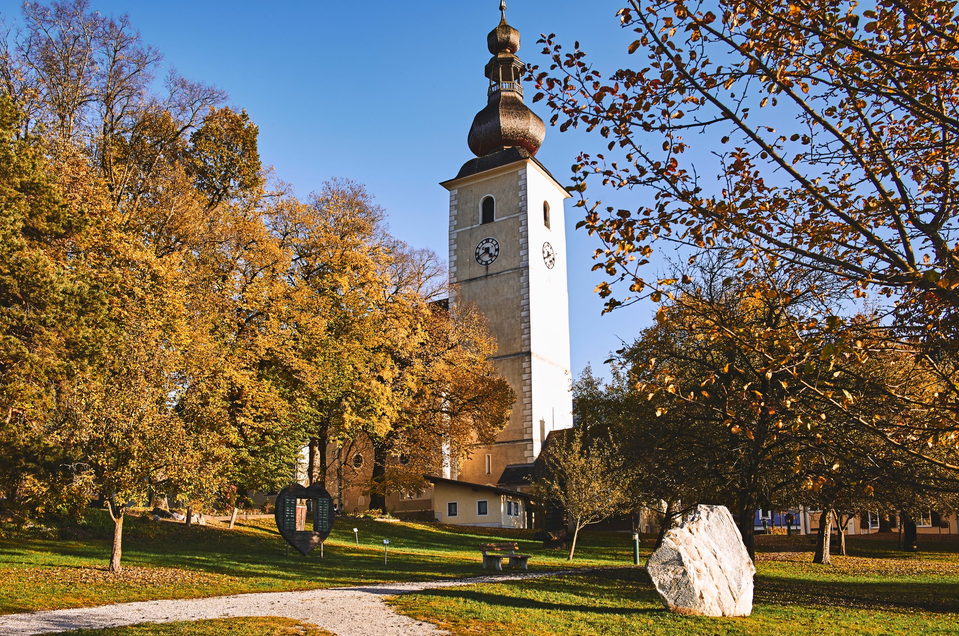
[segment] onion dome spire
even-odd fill
[[[531,155],[535,155],[545,138],[545,123],[524,104],[521,80],[526,66],[515,54],[520,46],[520,33],[507,23],[505,15],[506,5],[505,0],[500,0],[501,22],[487,36],[488,48],[493,57],[485,66],[485,75],[489,80],[488,105],[475,116],[467,138],[471,152],[480,157],[511,147],[525,148]]]

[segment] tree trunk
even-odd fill
[[[193,510],[192,505],[188,504],[186,510],[186,515],[185,524],[187,528],[190,528],[192,524],[192,516],[193,516],[192,512]]]
[[[121,561],[122,533],[124,514],[124,507],[120,506],[118,510],[114,507],[113,502],[107,501],[107,508],[110,515],[115,524],[109,571],[113,573],[119,573],[121,570]]]
[[[344,506],[343,488],[344,484],[343,475],[343,449],[341,445],[337,443],[336,479],[337,501],[337,508],[340,514],[343,514]]]
[[[816,547],[813,562],[818,564],[831,565],[830,554],[831,526],[832,517],[830,509],[824,509],[821,513]]]
[[[749,501],[742,501],[740,505],[740,513],[738,526],[741,534],[744,545],[750,558],[755,562],[755,536],[754,521],[756,512],[756,508]]]
[[[572,561],[574,557],[575,549],[578,536],[578,533],[581,528],[580,524],[576,523],[574,527],[574,531],[567,560],[568,561]]]
[[[308,473],[307,477],[310,485],[318,484],[326,489],[327,448],[327,436],[323,434],[311,438],[309,444],[309,458]]]
[[[835,512],[835,516],[837,527],[837,534],[838,542],[837,555],[846,556],[846,535],[845,531],[848,524],[849,517],[844,517]]]
[[[672,524],[673,507],[674,503],[670,500],[667,504],[666,510],[663,514],[660,530],[654,547],[654,551],[661,547],[666,533]]]
[[[384,481],[386,469],[387,452],[385,444],[377,444],[373,443],[373,459],[372,474],[370,484],[370,510],[376,509],[386,512],[385,486]]]
[[[901,524],[903,531],[902,550],[912,552],[917,551],[917,527],[915,521],[909,516],[902,515],[901,520]]]
[[[881,514],[879,517],[879,532],[891,532],[892,526],[890,520],[889,514]]]

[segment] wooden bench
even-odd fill
[[[518,554],[519,547],[517,543],[489,543],[485,544],[479,544],[479,548],[482,553],[484,570],[489,565],[502,572],[502,563],[503,559],[509,559],[508,564],[510,568],[521,566],[523,570],[527,570],[527,562],[531,555]]]

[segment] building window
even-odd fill
[[[457,502],[448,502],[447,507],[447,517],[456,517],[458,514],[458,506]]]
[[[545,227],[548,229],[550,228],[550,207],[548,202],[544,201],[543,206],[543,219]]]
[[[481,223],[484,224],[490,223],[494,221],[494,215],[495,203],[493,197],[489,196],[483,199],[481,206]]]
[[[932,525],[931,511],[927,510],[918,514],[915,521],[917,527],[931,527]]]
[[[363,457],[359,454],[355,454],[352,459],[352,464],[355,469],[359,469],[363,464]]]
[[[488,514],[488,503],[486,500],[477,501],[477,515],[484,516]]]
[[[486,466],[486,473],[487,475],[491,474],[491,467],[492,469],[491,462],[491,456],[490,454],[486,454],[485,458]]]
[[[513,514],[513,502],[509,500],[507,500],[507,516],[512,516]]]

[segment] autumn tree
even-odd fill
[[[809,472],[807,492],[798,494],[797,499],[811,502],[813,507],[832,512],[838,526],[843,527],[851,513],[893,511],[902,516],[932,509],[953,509],[959,488],[959,475],[949,467],[956,460],[949,446],[928,435],[930,419],[941,415],[929,405],[935,402],[933,395],[942,391],[941,378],[914,349],[891,345],[887,339],[875,336],[871,327],[861,331],[861,351],[837,356],[830,360],[829,375],[817,386],[811,386],[804,396],[810,413],[819,414],[822,420],[813,430],[816,434],[807,439],[807,462],[821,467]],[[816,562],[828,562],[830,549],[828,528],[821,528],[815,558]],[[840,554],[844,553],[844,537],[840,534]]]
[[[839,390],[815,380],[804,386],[812,405],[821,399],[844,409],[842,421],[879,438],[903,460],[942,464],[943,470],[958,471],[959,425],[954,417],[956,393],[957,261],[954,247],[957,101],[955,91],[957,20],[953,3],[883,1],[864,8],[853,2],[721,2],[711,5],[656,0],[643,3],[632,1],[618,12],[619,24],[636,35],[625,53],[642,57],[636,64],[603,74],[577,45],[567,53],[553,35],[543,37],[550,68],[530,71],[553,113],[552,122],[563,130],[579,126],[602,137],[603,150],[581,153],[573,167],[573,184],[586,217],[579,223],[604,243],[595,256],[608,279],[597,288],[611,309],[646,297],[658,303],[678,294],[679,272],[653,277],[647,268],[657,248],[667,246],[694,260],[710,246],[731,247],[741,280],[756,279],[758,270],[778,267],[831,277],[831,306],[820,315],[822,336],[797,342],[811,357],[826,360],[869,355],[871,338],[908,351],[939,385],[913,406],[925,415],[905,422],[891,410],[875,419],[862,416]],[[586,188],[595,184],[645,194],[634,210],[605,207]],[[913,444],[914,439],[931,440],[947,452]],[[870,320],[870,337],[850,321]],[[747,350],[762,351],[764,344],[742,340]],[[904,397],[892,383],[877,390]],[[814,429],[824,412],[805,420]]]
[[[474,307],[447,300],[431,301],[422,297],[411,305],[412,312],[392,316],[389,379],[396,405],[388,427],[367,431],[374,450],[370,509],[385,509],[385,495],[399,491],[415,492],[424,486],[423,475],[440,471],[446,461],[455,464],[466,458],[475,444],[491,444],[508,421],[515,397],[507,381],[497,374],[492,360],[496,347],[485,320]]]
[[[815,319],[817,296],[794,292],[807,287],[790,280],[768,279],[765,293],[754,293],[753,285],[730,278],[731,268],[718,254],[702,258],[701,265],[712,264],[677,284],[682,291],[658,310],[656,323],[619,354],[627,378],[626,391],[631,408],[623,412],[619,426],[639,449],[637,470],[651,472],[650,485],[658,487],[653,494],[669,501],[681,499],[688,505],[702,502],[725,503],[738,514],[739,528],[748,551],[753,554],[754,513],[794,489],[806,473],[801,440],[807,432],[799,401],[806,382],[814,382],[820,371],[817,357],[810,355],[802,340],[820,338]],[[806,322],[802,331],[797,330],[800,315]],[[648,402],[646,409],[635,403]]]
[[[309,448],[308,479],[313,483],[324,483],[330,463],[327,452],[330,445],[349,440],[371,421],[384,421],[383,400],[374,377],[387,356],[380,346],[389,338],[378,301],[387,285],[382,211],[362,185],[347,181],[330,181],[306,203],[288,198],[271,217],[271,229],[290,261],[282,275],[286,290],[281,317],[286,345],[276,348],[273,373],[281,385],[289,410]]]
[[[582,428],[575,428],[552,437],[543,451],[544,473],[534,484],[541,501],[548,501],[562,509],[574,530],[567,561],[573,561],[578,534],[585,526],[602,521],[612,516],[630,511],[635,502],[631,495],[631,480],[636,476],[625,465],[612,437],[596,437],[590,440]]]
[[[15,507],[35,493],[27,482],[35,484],[38,474],[46,472],[45,464],[53,449],[38,433],[38,426],[54,407],[54,387],[84,362],[91,320],[96,320],[96,311],[81,312],[91,282],[69,265],[70,256],[89,221],[84,212],[66,203],[38,136],[17,136],[21,115],[8,98],[0,95],[0,439],[0,484],[6,505]],[[67,161],[62,168],[75,163]]]
[[[217,107],[226,97],[222,91],[171,73],[156,94],[154,78],[162,56],[144,43],[125,16],[113,19],[93,11],[85,0],[51,4],[25,3],[21,28],[7,32],[0,55],[0,80],[8,97],[23,115],[10,124],[6,149],[35,147],[28,161],[43,171],[47,185],[26,176],[24,160],[9,172],[10,204],[26,212],[11,216],[11,235],[44,219],[33,237],[48,246],[40,252],[23,243],[0,256],[3,267],[23,268],[17,261],[27,253],[37,266],[45,254],[54,258],[41,268],[48,279],[62,278],[62,282],[34,286],[39,296],[28,302],[60,313],[29,312],[27,330],[47,334],[30,346],[46,357],[30,374],[47,411],[29,421],[17,419],[24,409],[13,409],[15,428],[51,468],[45,475],[34,466],[31,477],[44,482],[48,502],[57,481],[76,485],[83,497],[110,496],[119,539],[126,496],[145,489],[182,495],[188,503],[208,503],[227,482],[247,488],[271,488],[290,475],[296,444],[273,364],[282,335],[283,279],[290,259],[266,224],[282,196],[267,195],[256,145],[257,130],[245,113]],[[115,466],[127,465],[122,476],[93,467],[112,451]],[[112,448],[101,448],[85,437],[112,430]],[[128,422],[119,421],[121,408],[130,408]],[[32,181],[26,196],[13,195]],[[33,133],[46,130],[42,145]],[[170,454],[160,454],[162,436]]]
[[[839,274],[865,292],[869,289],[898,298],[908,307],[919,305],[927,316],[904,322],[917,333],[936,339],[951,337],[947,327],[959,300],[954,289],[959,272],[950,237],[956,228],[955,190],[957,106],[953,77],[957,68],[957,17],[951,2],[884,1],[863,9],[854,2],[747,2],[741,3],[631,2],[618,13],[620,26],[637,34],[627,53],[646,57],[634,69],[622,68],[604,77],[578,48],[566,54],[552,36],[544,40],[553,63],[548,71],[534,71],[536,82],[562,128],[581,125],[609,140],[610,156],[583,154],[575,166],[574,184],[581,193],[594,179],[616,188],[643,188],[654,202],[637,210],[601,211],[598,201],[589,205],[584,225],[607,243],[598,260],[631,282],[628,299],[648,291],[646,277],[638,273],[657,240],[696,246],[744,240],[743,254],[753,249],[816,270]]]
[[[938,428],[934,394],[942,390],[941,377],[915,349],[891,344],[868,316],[851,316],[843,332],[856,327],[859,336],[852,350],[829,353],[836,346],[832,278],[789,267],[753,267],[740,279],[729,251],[713,249],[684,270],[672,296],[661,305],[656,323],[615,358],[619,370],[608,387],[586,391],[585,418],[611,428],[626,442],[624,452],[636,469],[646,474],[643,484],[652,496],[685,503],[716,502],[727,504],[739,515],[740,530],[748,550],[752,547],[755,510],[807,503],[826,510],[842,514],[869,506],[886,507],[885,489],[908,490],[923,500],[938,496],[947,508],[957,485],[950,448],[929,435]],[[828,559],[828,542],[819,549]]]
[[[144,43],[126,15],[113,19],[91,9],[89,0],[68,0],[48,4],[24,2],[20,29],[10,24],[0,45],[0,86],[25,115],[20,124],[23,135],[42,127],[52,140],[84,149],[118,206],[133,210],[147,194],[156,171],[165,167],[182,146],[184,135],[198,127],[210,108],[222,103],[227,95],[219,89],[182,77],[172,70],[162,82],[163,93],[154,93],[154,83],[163,58],[159,51]]]

